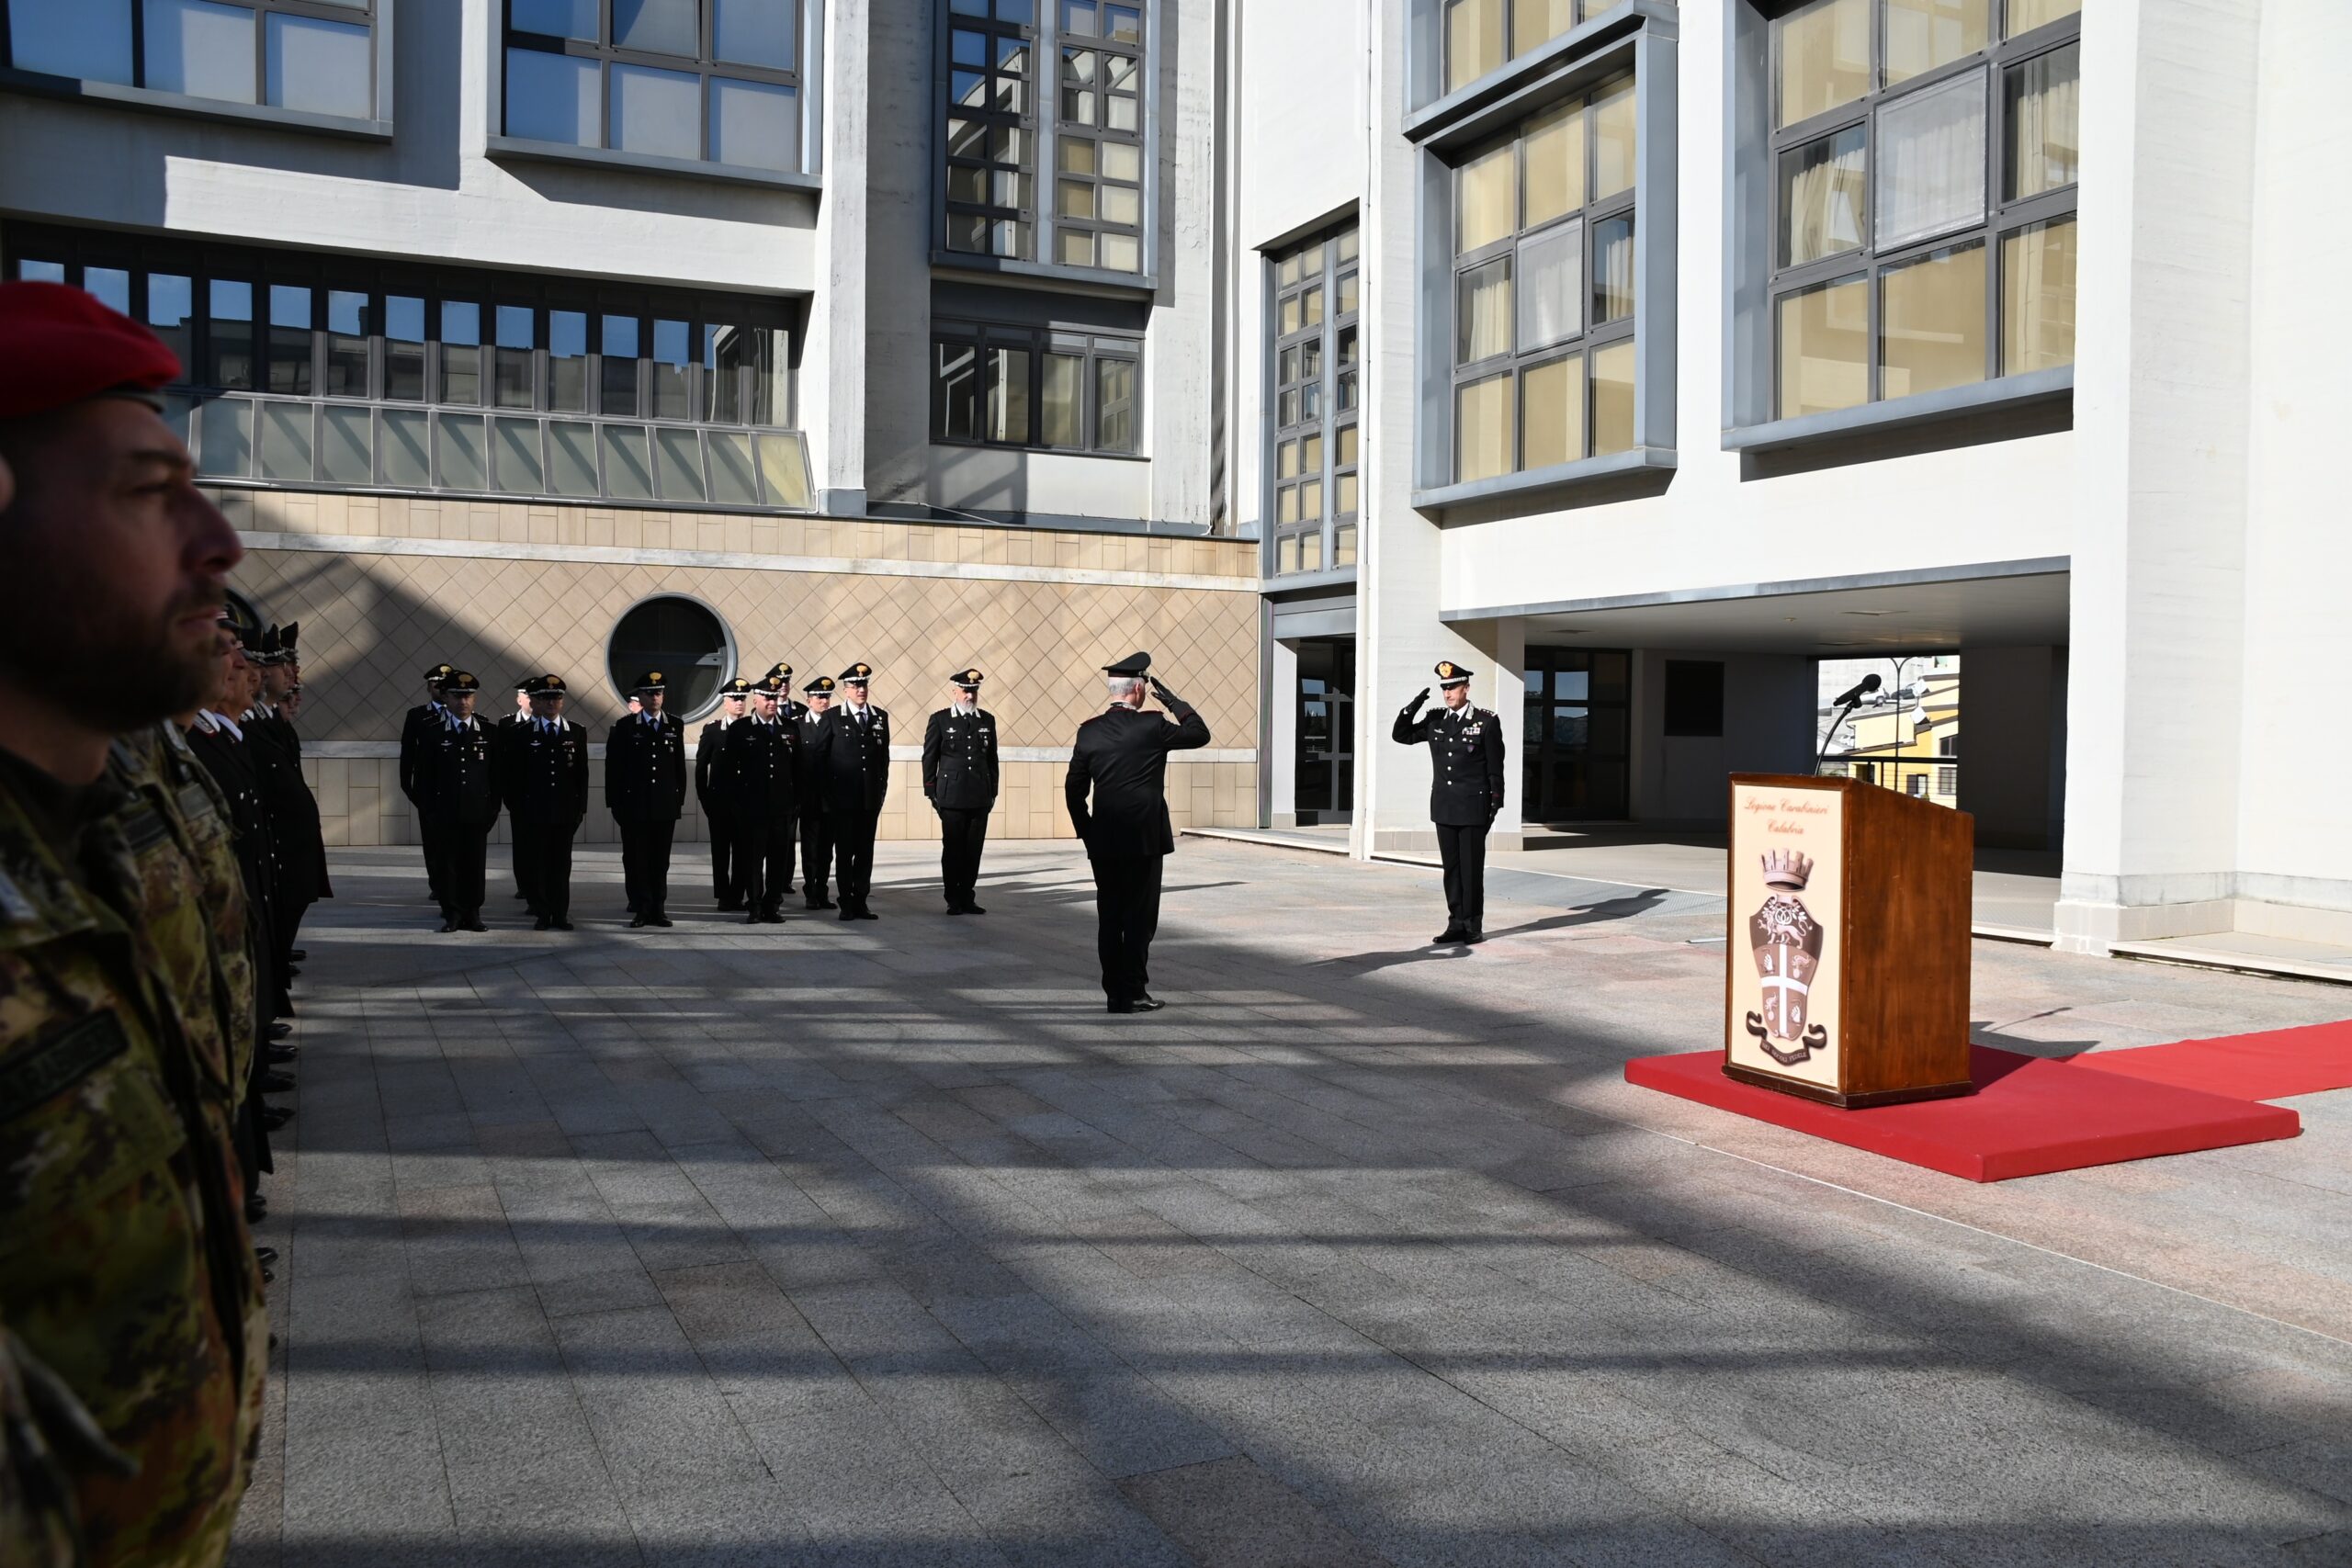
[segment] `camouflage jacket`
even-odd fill
[[[37,805],[0,780],[0,1318],[26,1359],[50,1371],[137,1473],[68,1458],[72,1508],[93,1564],[214,1565],[222,1560],[254,1440],[268,1331],[228,1125],[231,1062],[225,1036],[205,1018],[184,1015],[183,997],[209,997],[215,961],[206,879],[188,848],[198,837],[152,739],[116,746],[104,778],[79,806],[83,852],[74,864],[44,835]],[[55,1518],[0,1509],[0,1560],[41,1562]],[[0,1463],[20,1481],[0,1489],[0,1501],[23,1495],[29,1449],[74,1455],[52,1418],[37,1444],[14,1427],[0,1432]]]
[[[204,768],[177,728],[166,723],[158,732],[144,793],[174,826],[174,837],[197,870],[201,884],[198,900],[192,906],[176,897],[176,883],[150,884],[149,920],[158,928],[179,921],[203,925],[211,962],[202,973],[187,964],[179,972],[182,1014],[198,1041],[198,1059],[225,1063],[226,1081],[213,1087],[226,1092],[232,1113],[242,1100],[258,1038],[255,987],[257,970],[244,884],[236,851],[234,822],[221,787]],[[196,931],[175,932],[170,945],[193,950]]]

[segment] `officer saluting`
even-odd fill
[[[492,732],[473,712],[480,684],[472,673],[454,670],[443,680],[441,704],[444,717],[437,729],[418,738],[415,798],[435,864],[435,880],[442,894],[443,932],[486,931],[480,913],[485,895],[486,840],[501,808]]]
[[[1088,852],[1097,888],[1098,951],[1109,1013],[1148,1012],[1164,1006],[1148,991],[1148,950],[1156,932],[1165,857],[1173,852],[1173,836],[1163,794],[1168,752],[1207,746],[1211,732],[1194,709],[1153,678],[1148,685],[1178,722],[1140,712],[1150,656],[1141,651],[1105,668],[1112,705],[1080,727],[1065,781],[1066,807]]]
[[[889,781],[889,742],[888,712],[866,703],[872,667],[861,660],[843,671],[839,678],[846,700],[831,707],[817,727],[808,766],[811,781],[825,805],[837,848],[841,919],[878,919],[868,907],[876,831]]]
[[[426,671],[423,678],[426,693],[426,702],[407,711],[404,716],[399,753],[399,782],[402,794],[418,812],[421,845],[428,874],[429,890],[434,901],[446,907],[447,901],[439,882],[440,869],[433,836],[435,829],[427,823],[421,805],[416,778],[419,742],[441,728],[446,718],[441,702],[442,685],[455,667],[442,662]]]
[[[504,800],[514,820],[517,868],[539,909],[534,930],[571,931],[569,911],[573,838],[587,808],[589,778],[586,730],[560,716],[567,690],[561,677],[547,673],[528,684],[532,716],[515,725],[505,759]]]
[[[775,689],[777,720],[795,737],[795,798],[770,843],[771,868],[767,882],[772,897],[791,895],[795,858],[800,838],[798,818],[802,807],[797,775],[802,766],[798,753],[799,738],[805,737],[808,707],[792,698],[793,668],[781,661],[774,665],[764,680]]]
[[[1424,687],[1396,717],[1391,738],[1401,744],[1429,744],[1432,761],[1430,815],[1439,840],[1449,913],[1448,927],[1432,941],[1437,943],[1476,943],[1483,941],[1483,876],[1487,832],[1504,802],[1505,750],[1501,722],[1494,712],[1476,707],[1469,700],[1470,670],[1446,660],[1434,666],[1445,707],[1426,717],[1415,717],[1430,693]]]
[[[752,682],[740,676],[721,687],[721,711],[698,734],[695,761],[696,795],[708,829],[715,902],[721,912],[742,908],[739,875],[734,854],[735,830],[727,800],[722,763],[727,728],[745,716]]]
[[[752,688],[752,714],[728,729],[719,767],[734,833],[740,887],[747,912],[745,923],[785,923],[779,908],[788,874],[797,781],[799,728],[778,716],[783,682],[774,672]]]
[[[605,799],[621,834],[626,885],[633,928],[672,925],[665,908],[673,834],[685,797],[685,754],[682,723],[665,711],[666,676],[653,670],[640,676],[635,689],[640,710],[619,720],[607,736]]]
[[[823,796],[815,785],[809,768],[816,734],[835,695],[837,684],[833,677],[819,675],[804,688],[808,701],[799,723],[797,808],[800,819],[803,882],[806,907],[813,911],[838,908],[827,893],[833,871],[834,840]]]
[[[967,668],[949,677],[957,695],[951,706],[934,712],[928,720],[922,761],[924,791],[942,820],[942,881],[949,915],[986,913],[975,901],[976,883],[990,811],[999,792],[997,728],[994,716],[978,707],[978,693],[984,675],[978,668]]]

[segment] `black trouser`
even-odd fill
[[[665,911],[675,819],[650,821],[617,820],[622,841],[625,885],[628,908],[634,912],[650,917]]]
[[[510,814],[511,863],[517,896],[525,899],[527,907],[536,912],[539,907],[538,891],[535,884],[537,863],[533,853],[526,845],[527,813],[518,810]]]
[[[1134,1001],[1147,993],[1148,951],[1157,929],[1165,857],[1155,854],[1140,856],[1106,856],[1090,860],[1097,889],[1099,953],[1104,993],[1112,1002]]]
[[[553,921],[568,920],[575,822],[568,815],[548,817],[526,812],[514,818],[515,863],[518,876],[540,915]]]
[[[433,821],[432,840],[435,860],[435,879],[441,891],[442,908],[446,917],[478,915],[486,896],[486,851],[490,824],[469,825],[459,820],[443,818]]]
[[[435,817],[420,810],[418,814],[420,840],[428,876],[429,890],[433,900],[446,908],[449,902],[442,881],[442,865],[439,855],[438,840],[441,831],[441,823]]]
[[[848,909],[864,910],[869,895],[878,813],[862,810],[845,812],[836,810],[830,813],[837,864],[836,880],[841,904]]]
[[[755,818],[740,823],[734,844],[737,886],[747,911],[763,914],[776,914],[785,892],[788,889],[795,846],[794,818],[788,815],[777,818]]]
[[[730,820],[721,812],[706,807],[706,819],[708,827],[712,881],[715,900],[723,907],[741,901],[733,852],[735,835]]]
[[[827,902],[828,886],[831,876],[834,848],[831,817],[820,807],[803,807],[799,818],[800,824],[804,891],[808,908],[820,908]]]
[[[974,902],[976,886],[989,816],[987,808],[941,807],[943,890],[949,908],[960,908]]]
[[[1484,864],[1488,825],[1433,824],[1439,840],[1450,925],[1464,931],[1480,931],[1483,927]]]

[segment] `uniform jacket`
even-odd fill
[[[630,715],[616,723],[608,734],[605,778],[606,805],[616,820],[636,823],[674,822],[682,816],[686,789],[686,763],[683,723],[666,712],[650,722],[644,715]]]
[[[730,722],[719,717],[706,724],[698,733],[695,755],[695,791],[696,799],[706,818],[718,821],[725,821],[726,803],[718,771],[723,754],[725,739]]]
[[[232,833],[232,847],[242,893],[249,983],[258,987],[262,971],[260,954],[270,951],[266,924],[274,875],[267,816],[260,802],[256,780],[243,742],[226,729],[209,729],[200,724],[187,734],[189,753],[213,781],[221,796]],[[259,1031],[271,1021],[256,1010],[243,1016],[243,1034],[232,1069],[232,1080],[241,1091],[249,1089],[247,1075],[251,1055],[259,1043]],[[258,995],[247,1003],[249,1009],[258,1007]]]
[[[565,718],[550,732],[535,720],[519,721],[509,728],[503,755],[492,754],[502,780],[501,795],[509,812],[578,826],[587,811],[590,778],[586,729]]]
[[[238,842],[243,831],[227,791],[207,769],[185,735],[173,725],[159,727],[155,777],[175,806],[175,818],[184,826],[187,847],[203,882],[202,907],[209,916],[212,971],[186,997],[187,1017],[197,1021],[198,1003],[208,1006],[228,1066],[232,1111],[243,1097],[246,1073],[256,1041],[256,954],[244,873]]]
[[[103,782],[78,798],[82,853],[69,860],[17,761],[0,779],[0,1348],[14,1366],[35,1360],[61,1379],[113,1447],[138,1464],[132,1476],[107,1470],[49,1418],[50,1458],[32,1457],[12,1433],[6,1459],[62,1470],[96,1562],[220,1562],[245,1480],[245,1455],[258,1420],[268,1328],[231,1134],[224,1048],[192,1001],[215,983],[213,888],[196,854],[203,791],[162,774],[151,744],[116,746]],[[29,1556],[50,1527],[19,1512],[0,1517],[0,1561]]]
[[[1432,764],[1430,812],[1432,824],[1447,826],[1484,826],[1490,823],[1503,805],[1505,789],[1505,747],[1501,722],[1496,713],[1466,704],[1459,713],[1442,707],[1416,718],[1417,702],[1399,713],[1392,730],[1392,739],[1404,744],[1428,744]]]
[[[730,819],[739,824],[763,823],[771,825],[787,821],[796,809],[801,764],[798,754],[802,727],[778,718],[767,724],[748,716],[729,725],[720,769]]]
[[[501,808],[501,777],[492,728],[476,716],[460,727],[445,722],[418,739],[417,800],[420,811],[441,821],[471,828],[488,828],[495,822]]]
[[[429,731],[443,727],[446,712],[436,705],[428,704],[411,708],[404,716],[400,746],[399,782],[403,795],[414,805],[418,798],[415,786],[416,743]]]
[[[969,717],[961,716],[951,707],[933,712],[928,722],[922,750],[923,789],[935,807],[951,809],[985,810],[992,807],[999,791],[999,755],[995,716],[981,709]]]
[[[817,736],[823,724],[823,716],[804,705],[796,725],[798,740],[797,754],[799,766],[798,780],[798,808],[803,817],[822,816],[828,805],[817,782],[813,768]]]
[[[887,796],[889,779],[890,727],[888,712],[877,706],[868,706],[869,724],[861,728],[846,703],[837,703],[815,723],[808,761],[811,784],[828,810],[841,815],[878,814]]]
[[[300,909],[327,894],[323,840],[317,803],[301,774],[299,746],[289,728],[271,716],[256,713],[243,727],[247,754],[253,762],[264,807],[269,814],[277,896],[286,906]]]
[[[1151,856],[1173,852],[1173,836],[1164,796],[1166,762],[1169,752],[1207,746],[1210,730],[1190,704],[1169,700],[1177,721],[1119,705],[1084,722],[1079,728],[1065,781],[1066,802],[1071,819],[1091,857]]]

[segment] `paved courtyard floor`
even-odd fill
[[[270,1188],[279,1348],[262,1470],[240,1521],[238,1565],[1160,1564],[2170,1565],[2352,1563],[2352,1090],[2303,1098],[2298,1140],[1980,1188],[1627,1087],[1623,1059],[1714,1043],[1724,958],[1718,898],[1514,873],[1496,877],[1484,948],[1422,947],[1443,919],[1433,871],[1189,839],[1170,864],[1150,1016],[1107,1017],[1094,979],[1091,885],[1069,845],[993,845],[978,919],[943,917],[927,846],[884,846],[875,921],[748,928],[707,911],[698,847],[681,851],[673,931],[622,930],[616,858],[582,854],[573,934],[531,934],[498,902],[490,936],[435,936],[413,851],[337,852],[337,889],[306,927],[299,1091]],[[2346,1016],[2352,991],[1978,943],[1973,1009],[1982,1041],[2054,1055]]]

